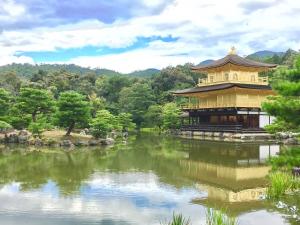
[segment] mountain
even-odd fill
[[[289,49],[285,52],[281,52],[263,51],[256,52],[252,54],[247,56],[246,58],[261,62],[270,63],[281,65],[292,66],[296,57],[300,55],[300,52],[295,51],[291,49]]]
[[[205,60],[199,63],[197,66],[205,66],[211,64],[213,61],[214,63],[214,60],[208,59],[209,60]]]
[[[246,57],[247,58],[251,59],[255,59],[259,58],[261,59],[265,58],[272,57],[275,55],[281,56],[285,54],[284,52],[276,52],[265,50],[261,51],[259,51],[251,54]]]

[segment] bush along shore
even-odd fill
[[[62,147],[68,148],[88,146],[102,146],[113,145],[118,135],[123,135],[120,133],[114,133],[114,132],[110,135],[104,138],[96,138],[82,130],[80,133],[72,133],[69,135],[65,135],[65,131],[59,130],[53,130],[45,131],[38,136],[34,135],[30,132],[26,130],[12,130],[0,133],[0,143],[5,144],[20,144],[37,146]]]

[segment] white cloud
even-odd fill
[[[6,55],[8,56],[0,56],[0,66],[1,66],[14,63],[24,64],[27,63],[31,64],[35,64],[33,59],[29,57],[23,56],[16,56],[10,55],[12,56]]]
[[[204,59],[221,57],[226,54],[230,46],[235,45],[240,55],[246,55],[258,50],[269,50],[282,51],[288,48],[300,49],[300,29],[297,21],[300,21],[300,11],[300,2],[292,0],[262,0],[254,1],[232,0],[213,0],[209,1],[199,0],[177,0],[163,11],[157,15],[138,17],[127,20],[117,20],[112,25],[93,20],[84,21],[74,24],[67,24],[52,28],[44,27],[27,30],[4,31],[0,36],[0,46],[3,52],[9,52],[10,57],[16,52],[39,51],[52,51],[62,48],[77,48],[88,46],[119,48],[131,46],[139,37],[162,36],[171,36],[179,38],[175,43],[169,43],[155,42],[144,48],[123,53],[91,57],[79,57],[72,59],[67,63],[75,63],[79,65],[94,67],[103,67],[117,70],[124,72],[151,67],[161,68],[170,65],[175,65],[179,63],[192,62],[197,63]],[[161,0],[151,1],[144,0],[145,4],[160,4]]]
[[[203,224],[205,217],[205,208],[199,205],[191,204],[190,201],[199,196],[201,197],[201,192],[186,188],[182,190],[160,183],[158,177],[152,173],[145,173],[137,172],[135,173],[102,173],[96,174],[83,184],[81,188],[88,187],[88,192],[81,191],[81,195],[65,196],[60,196],[55,194],[51,194],[51,190],[47,192],[43,191],[43,188],[29,191],[20,191],[20,184],[13,183],[7,184],[0,188],[0,212],[5,212],[4,216],[0,215],[0,223],[2,224],[5,219],[5,215],[9,215],[14,214],[14,220],[16,223],[19,215],[31,224],[36,224],[36,215],[38,215],[39,225],[44,220],[48,222],[53,218],[57,218],[56,222],[58,223],[62,220],[68,220],[75,224],[79,222],[95,222],[101,220],[106,220],[115,222],[122,221],[129,224],[141,224],[158,225],[164,219],[170,219],[174,210],[190,217],[195,224]],[[143,199],[140,201],[145,201],[145,205],[140,205],[137,201],[140,195]],[[167,205],[170,204],[171,208]]]
[[[22,16],[26,11],[25,6],[21,4],[16,3],[14,0],[0,0],[0,4],[2,9],[0,9],[0,19],[3,16],[5,16],[5,14],[11,18],[9,19],[13,19]]]

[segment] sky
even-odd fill
[[[239,55],[244,56],[260,50],[284,51],[290,48],[300,50],[300,0],[294,0],[132,0],[0,0],[0,66],[12,63],[29,63],[33,64],[46,63],[73,64],[93,68],[106,68],[125,73],[148,68],[155,68],[160,69],[168,66],[189,63],[197,64],[205,59],[217,59],[226,55],[231,46],[235,46]]]

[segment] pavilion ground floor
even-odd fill
[[[257,108],[218,108],[216,109],[209,109],[185,110],[181,118],[181,129],[188,131],[196,131],[219,132],[264,132],[264,127],[272,122],[274,118],[261,111],[261,109]]]

